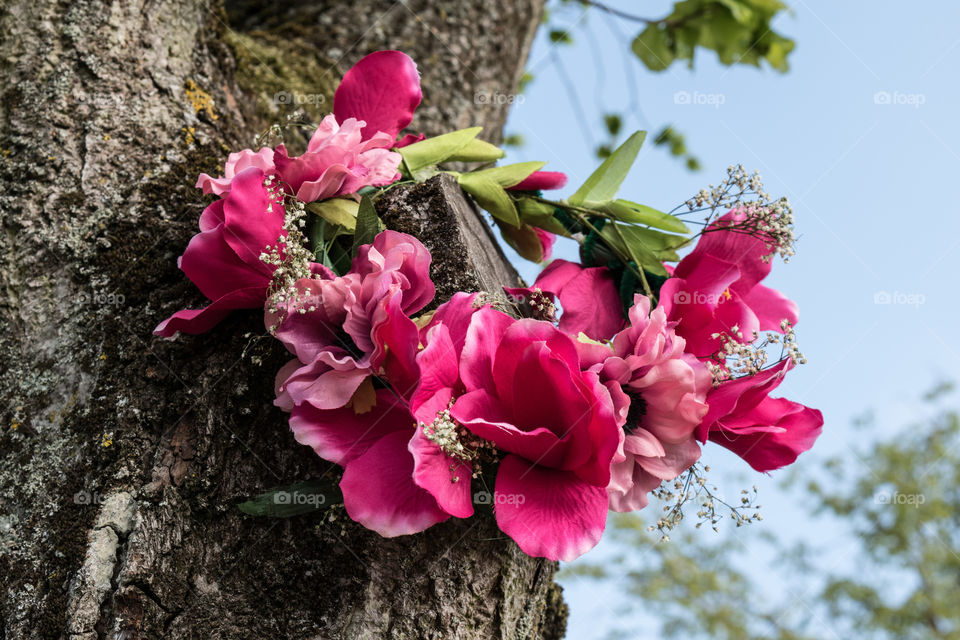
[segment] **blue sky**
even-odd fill
[[[759,170],[771,195],[788,195],[795,209],[798,253],[789,263],[777,262],[769,282],[800,304],[799,342],[810,363],[794,371],[780,389],[783,396],[822,409],[827,421],[813,456],[847,455],[865,433],[851,428],[851,418],[873,408],[881,432],[888,433],[919,416],[918,397],[942,378],[956,378],[960,349],[956,331],[960,222],[949,192],[960,166],[960,89],[956,80],[960,57],[960,4],[943,1],[910,6],[892,2],[787,0],[794,14],[780,18],[775,28],[798,42],[787,75],[764,69],[722,67],[711,52],[699,52],[693,72],[678,64],[659,75],[645,70],[628,52],[628,42],[609,29],[607,18],[593,10],[571,31],[576,44],[555,51],[580,93],[587,123],[571,107],[545,33],[541,33],[529,59],[536,78],[512,110],[506,131],[523,135],[526,145],[509,153],[509,160],[550,160],[548,167],[569,174],[568,196],[598,164],[582,132],[586,126],[596,142],[602,140],[601,111],[626,111],[634,100],[625,72],[634,75],[640,109],[626,114],[625,130],[648,129],[653,133],[671,122],[687,136],[689,150],[699,157],[704,169],[692,174],[664,151],[647,144],[621,193],[624,197],[668,211],[707,184],[719,182],[731,163]],[[738,460],[712,448],[704,456],[722,475],[728,470],[744,483],[760,485],[765,527],[787,536],[796,531],[800,514],[773,479],[747,473]],[[597,587],[572,582],[565,585],[573,612],[569,637],[599,638],[607,629]],[[652,18],[668,14],[670,2],[643,2],[643,14]],[[581,16],[580,8],[570,7],[557,14],[556,22],[572,26]],[[576,260],[576,246],[569,242],[558,248],[557,256]],[[639,24],[617,23],[624,36],[638,32]],[[521,273],[531,281],[539,269],[525,262]],[[637,13],[636,3],[611,1],[610,5]],[[607,542],[591,554],[617,554]],[[818,533],[821,539],[840,534],[838,530]],[[677,95],[692,96],[686,105]]]

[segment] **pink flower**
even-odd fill
[[[712,224],[702,236],[694,250],[677,265],[672,277],[665,282],[660,291],[660,303],[667,312],[668,319],[678,321],[677,334],[687,339],[687,350],[699,357],[710,356],[721,349],[721,339],[711,337],[719,333],[732,334],[735,326],[742,332],[744,341],[751,342],[756,331],[780,330],[782,319],[794,324],[798,321],[797,305],[777,291],[759,284],[771,270],[771,263],[762,259],[771,253],[764,241],[741,232],[721,230],[726,226],[743,221],[746,215],[735,210],[728,213]]]
[[[613,338],[611,346],[581,342],[577,344],[584,366],[598,373],[610,392],[617,411],[618,424],[627,432],[612,468],[612,477],[609,489],[611,509],[622,512],[641,509],[648,504],[647,494],[663,481],[676,478],[700,457],[700,449],[695,438],[695,431],[707,411],[706,398],[712,379],[707,367],[690,354],[684,352],[685,341],[674,333],[674,323],[668,323],[662,307],[650,312],[650,300],[638,294],[630,311],[630,325]]]
[[[514,186],[508,188],[509,191],[534,191],[560,189],[567,184],[567,175],[561,172],[547,171],[535,171],[522,181]]]
[[[393,146],[399,132],[410,124],[414,113],[422,98],[419,76],[416,65],[410,57],[400,51],[384,50],[367,55],[352,67],[344,76],[334,95],[334,114],[337,121],[342,123],[352,118],[364,122],[362,137],[364,141],[371,140],[381,132],[389,136],[389,146]],[[408,144],[418,140],[409,136],[403,140]]]
[[[221,196],[229,192],[231,184],[236,174],[250,167],[257,167],[269,176],[274,170],[274,164],[273,160],[274,150],[268,147],[263,147],[257,152],[247,149],[229,154],[224,170],[224,176],[213,178],[205,173],[200,175],[196,184],[196,188],[202,188],[204,194],[214,194]]]
[[[708,439],[731,450],[745,460],[757,471],[769,471],[793,463],[801,453],[810,449],[821,432],[824,421],[821,411],[781,398],[772,398],[768,395],[778,386],[794,364],[788,358],[777,365],[752,376],[725,381],[708,394],[709,410],[698,429],[697,437],[703,442]]]
[[[309,404],[296,405],[291,412],[290,425],[298,442],[311,447],[321,457],[342,466],[345,470],[340,484],[347,513],[353,520],[385,537],[391,537],[416,533],[450,517],[440,508],[432,495],[414,483],[414,457],[407,448],[416,430],[415,419],[391,389],[378,389],[376,393],[376,404],[369,413],[358,414],[350,407],[328,410],[319,410]]]
[[[463,393],[464,386],[460,376],[459,363],[471,317],[479,310],[474,305],[477,294],[456,293],[450,300],[439,307],[429,323],[421,332],[420,342],[425,345],[417,356],[420,378],[418,386],[410,401],[410,409],[419,426],[409,444],[409,449],[415,460],[414,477],[416,484],[429,492],[435,498],[442,509],[454,516],[464,518],[473,515],[471,488],[473,468],[470,456],[459,450],[437,446],[438,436],[452,436],[452,441],[463,446],[457,433],[458,425],[448,419],[446,413],[454,399]]]
[[[621,437],[610,396],[594,372],[583,372],[573,340],[549,323],[528,319],[517,320],[487,307],[472,315],[460,361],[460,376],[466,392],[457,398],[450,413],[454,419],[476,435],[495,444],[505,455],[499,465],[493,498],[496,518],[501,529],[529,555],[569,561],[593,547],[603,533],[608,503],[606,488],[611,478],[610,466]]]
[[[201,215],[199,224],[201,232],[193,237],[177,265],[213,303],[204,308],[183,310],[160,323],[154,331],[156,335],[171,337],[178,331],[194,334],[208,331],[235,309],[262,307],[275,267],[262,262],[259,257],[268,245],[276,245],[280,237],[287,234],[282,228],[285,213],[281,202],[271,197],[264,184],[265,173],[257,167],[249,167],[233,177],[230,191],[223,198],[209,205]]]
[[[267,313],[266,324],[272,326],[280,322],[274,334],[298,358],[284,370],[284,377],[278,380],[278,405],[286,407],[308,403],[319,409],[335,409],[347,404],[364,380],[371,375],[384,375],[402,396],[409,397],[418,381],[415,361],[419,340],[417,327],[408,315],[417,312],[433,299],[436,290],[429,278],[430,253],[415,237],[388,230],[377,235],[372,244],[361,247],[349,273],[335,278],[331,272],[326,279],[304,279],[297,282],[299,294],[280,315]]]
[[[606,267],[584,268],[579,264],[556,258],[540,275],[532,287],[524,288],[505,288],[507,294],[526,297],[538,290],[554,299],[558,299],[563,311],[559,321],[559,328],[566,333],[574,336],[582,332],[591,338],[600,340],[609,338],[624,326],[621,303],[613,275]]]
[[[377,132],[365,140],[361,132],[366,122],[350,117],[339,124],[333,114],[325,117],[309,141],[307,151],[299,157],[289,157],[284,144],[277,145],[274,160],[279,177],[300,200],[308,202],[355,193],[364,187],[389,184],[399,178],[397,168],[401,160],[400,154],[388,150],[395,138],[386,132]]]

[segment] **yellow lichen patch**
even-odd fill
[[[215,110],[213,98],[209,94],[198,87],[194,81],[187,79],[184,85],[187,99],[196,114],[204,112],[214,121],[218,118]]]
[[[109,134],[105,134],[103,138],[105,142],[110,140],[110,136]]]
[[[185,144],[188,146],[192,144],[196,141],[196,127],[185,127],[181,129],[184,133],[185,140]]]
[[[12,150],[8,148],[9,149],[4,149],[2,152],[3,157],[6,158],[10,156],[12,152]]]
[[[14,430],[18,430],[20,423],[15,421],[13,421],[10,426],[11,429]]]
[[[107,358],[106,354],[100,354],[98,359],[101,361],[103,361],[107,359]]]
[[[101,446],[105,448],[112,446],[113,442],[113,436],[112,432],[110,433],[103,433],[101,441]]]

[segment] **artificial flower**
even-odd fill
[[[696,433],[702,443],[708,439],[729,449],[745,460],[757,471],[770,471],[793,463],[800,454],[810,449],[821,432],[824,421],[820,411],[783,398],[772,398],[768,395],[777,388],[793,365],[792,360],[787,359],[755,375],[724,381],[706,397],[709,409]]]
[[[687,350],[699,357],[705,357],[717,353],[722,347],[721,333],[746,343],[753,341],[755,332],[781,329],[781,322],[785,320],[794,326],[798,320],[797,305],[779,292],[759,284],[771,271],[770,255],[772,251],[765,241],[741,231],[726,228],[746,220],[745,212],[733,210],[712,223],[703,234],[694,250],[679,262],[670,278],[662,286],[659,299],[670,320],[679,322],[676,332],[687,340]]]
[[[169,338],[179,331],[194,334],[206,332],[236,309],[261,307],[264,303],[267,290],[276,267],[263,262],[260,257],[267,247],[274,246],[286,235],[283,225],[285,213],[282,202],[268,191],[263,170],[257,167],[248,167],[233,178],[230,191],[203,211],[199,224],[201,232],[193,237],[177,265],[212,303],[204,308],[179,311],[158,325],[154,334]]]

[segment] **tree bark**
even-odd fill
[[[201,171],[216,173],[227,152],[252,145],[252,136],[286,115],[290,96],[314,96],[302,103],[313,120],[326,109],[338,74],[372,49],[405,49],[421,65],[425,98],[413,125],[429,134],[482,123],[487,140],[499,141],[507,104],[483,97],[515,91],[544,0],[399,2],[377,0],[239,3],[226,9],[197,0],[120,0],[102,4],[41,0],[10,0],[0,10],[0,284],[0,419],[0,623],[4,638],[560,638],[565,608],[553,579],[556,564],[527,557],[497,530],[489,514],[438,525],[423,534],[386,540],[340,516],[264,520],[241,515],[236,503],[266,488],[329,474],[330,466],[292,439],[283,413],[273,407],[273,375],[286,358],[280,345],[265,335],[259,312],[236,312],[212,334],[160,342],[150,332],[169,312],[205,302],[175,265],[209,199],[191,186]],[[451,181],[440,179],[396,191],[377,205],[390,226],[417,233],[433,251],[440,297],[462,290],[493,288],[516,277],[475,211]]]

